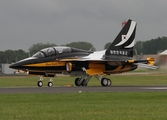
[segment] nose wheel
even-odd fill
[[[52,87],[53,85],[53,83],[52,82],[48,82],[48,87]]]
[[[38,81],[37,83],[38,87],[42,87],[43,86],[43,82],[42,81]]]

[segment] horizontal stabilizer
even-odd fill
[[[140,67],[152,69],[158,69],[158,66],[154,66],[155,63],[154,58],[148,58],[145,60],[129,60],[126,62],[131,63],[135,65],[138,65]]]
[[[147,64],[139,63],[134,63],[134,65],[138,65],[138,67],[146,68],[151,69],[155,69],[153,70],[158,69],[158,66],[151,65]]]
[[[145,63],[149,65],[154,65],[155,63],[154,58],[147,58],[147,60],[129,60],[126,62],[131,63]]]

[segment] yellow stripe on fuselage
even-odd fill
[[[67,58],[61,59],[58,61],[75,61],[79,58],[75,57],[77,58]]]
[[[62,62],[58,61],[55,61],[57,62],[46,62],[42,63],[28,64],[23,66],[37,67],[41,67],[54,66],[65,66],[65,62],[60,61]]]

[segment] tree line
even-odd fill
[[[135,48],[139,54],[157,54],[167,49],[167,37],[158,37],[158,38],[145,41],[137,41],[135,45]]]
[[[0,64],[5,63],[9,63],[9,64],[20,60],[31,56],[40,50],[48,47],[58,46],[58,45],[51,43],[36,43],[38,44],[34,44],[30,47],[29,47],[28,51],[30,52],[25,52],[25,51],[20,49],[18,50],[12,50],[0,51]],[[61,46],[65,46],[72,47],[85,50],[90,50],[94,51],[96,50],[94,46],[90,43],[86,42],[73,42],[65,45],[61,45]]]
[[[10,63],[15,62],[20,60],[31,56],[37,52],[38,51],[44,48],[48,47],[57,46],[56,44],[46,43],[47,44],[41,43],[36,43],[38,44],[34,44],[27,50],[30,52],[25,52],[25,51],[20,49],[18,50],[12,50],[0,51],[0,64],[5,63]],[[158,37],[158,38],[145,41],[137,41],[134,47],[138,54],[156,54],[163,51],[167,49],[167,37]],[[90,43],[86,42],[73,42],[62,46],[67,46],[81,49],[86,50],[91,50],[95,51],[96,50],[94,46]],[[109,42],[104,45],[104,49],[106,49],[110,46],[111,42]]]

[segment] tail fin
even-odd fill
[[[137,25],[135,21],[129,20],[128,21],[117,36],[113,42],[106,51],[105,54],[106,55],[114,55],[125,56],[132,57],[133,55],[133,49],[135,41],[135,39],[136,25]]]

